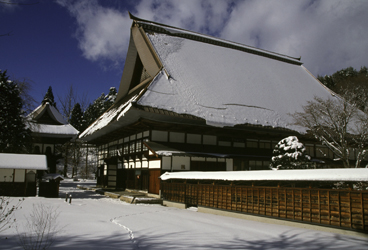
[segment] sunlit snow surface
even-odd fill
[[[332,97],[330,92],[324,87],[302,66],[287,63],[257,55],[232,49],[159,33],[146,33],[154,47],[163,64],[164,68],[170,77],[169,78],[162,72],[155,78],[144,95],[137,104],[173,111],[177,113],[194,115],[205,119],[207,124],[220,127],[241,124],[249,124],[287,128],[303,132],[305,130],[289,125],[292,121],[289,115],[297,111],[302,111],[302,105],[305,105],[316,96],[326,99]]]
[[[315,249],[344,249],[367,250],[368,238],[356,237],[271,224],[195,212],[196,209],[184,210],[156,205],[135,205],[126,203],[116,199],[107,198],[92,191],[83,191],[75,188],[77,184],[82,185],[93,185],[93,183],[85,182],[74,182],[67,180],[62,182],[60,189],[60,198],[52,198],[30,197],[26,198],[22,205],[22,209],[16,212],[16,217],[19,224],[24,222],[24,215],[29,214],[33,204],[42,203],[56,207],[60,213],[58,221],[59,225],[64,227],[59,234],[55,243],[50,249],[87,249],[91,250],[112,249],[260,249],[291,249],[302,249],[306,250]],[[0,234],[0,249],[23,249],[17,245],[16,230],[13,228]],[[72,203],[65,202],[65,193],[72,194]]]
[[[46,156],[44,155],[22,154],[0,153],[0,168],[5,169],[17,169],[38,170],[47,170],[47,165]],[[1,178],[4,176],[0,176]]]

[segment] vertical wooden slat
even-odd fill
[[[351,192],[348,193],[349,197],[349,210],[350,228],[353,228],[353,218],[352,205],[352,201]],[[341,213],[340,211],[340,215],[341,217]],[[341,227],[341,222],[340,225]]]
[[[285,188],[252,187],[242,186],[234,186],[203,184],[198,183],[194,184],[182,183],[163,182],[162,187],[162,192],[164,199],[189,204],[196,204],[211,207],[217,207],[223,209],[241,211],[247,213],[262,214],[274,217],[281,217],[281,204],[284,204],[283,209],[286,215],[282,217],[288,218],[288,210],[289,208],[289,219],[300,220],[299,211],[296,215],[296,210],[302,210],[301,219],[315,223],[326,224],[354,229],[360,229],[368,231],[366,218],[367,214],[364,210],[365,202],[367,191],[357,191],[317,189],[297,188],[299,189]],[[312,206],[316,210],[312,214]],[[325,219],[325,214],[328,214],[328,219]],[[353,220],[353,216],[357,216],[355,221]],[[350,220],[350,225],[346,220],[348,219]],[[286,198],[281,198],[283,194]],[[309,220],[305,218],[309,215]],[[335,217],[339,216],[338,221]],[[271,210],[271,213],[266,212]],[[290,214],[292,210],[293,215]],[[318,215],[314,214],[318,212]]]
[[[361,209],[362,225],[362,229],[365,230],[365,220],[364,213],[365,215],[364,210],[364,203],[363,194],[361,191],[360,195],[361,201]]]
[[[294,189],[292,191],[292,208],[293,218],[295,221],[295,202]]]
[[[328,211],[329,225],[331,225],[331,217],[330,208],[331,210],[330,205],[330,191],[327,192],[328,200],[327,198],[328,207]]]
[[[338,196],[338,205],[339,219],[339,225],[341,228],[341,196],[340,198],[341,192],[337,192]]]
[[[278,186],[277,191],[277,204],[278,210],[277,208],[278,212],[278,217],[280,217],[280,203],[279,194],[280,190]]]
[[[257,191],[258,199],[258,214],[260,214],[260,188],[257,189],[258,193]]]
[[[246,212],[248,212],[248,201],[249,203],[248,194],[248,188],[246,188]]]
[[[243,212],[243,189],[244,188],[240,187],[240,191],[241,189],[240,194],[240,204],[241,208],[240,206],[240,211]]]
[[[320,190],[318,190],[318,207],[319,219],[319,223],[321,223],[321,203],[320,194]]]
[[[311,195],[311,189],[309,189],[309,217],[310,223],[312,220],[312,210]]]

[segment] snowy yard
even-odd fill
[[[364,250],[368,249],[368,238],[363,238],[297,228],[251,221],[208,214],[199,213],[192,209],[185,210],[157,205],[133,205],[115,199],[107,198],[92,191],[84,191],[76,188],[76,184],[87,185],[94,185],[94,183],[84,182],[73,182],[65,179],[60,186],[60,198],[27,197],[22,204],[22,208],[16,212],[17,223],[23,223],[25,217],[32,209],[32,204],[43,203],[57,208],[60,213],[57,224],[64,227],[60,233],[51,249],[186,249],[309,249],[339,249]],[[18,246],[16,230],[13,228],[0,233],[0,249],[22,249]],[[65,192],[71,193],[73,198],[71,205],[65,201]]]

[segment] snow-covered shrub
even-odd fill
[[[293,136],[289,136],[289,137],[282,139],[275,147],[273,151],[273,155],[270,167],[275,170],[282,169],[295,169],[308,168],[308,163],[311,159],[310,156],[306,155],[306,149],[304,145],[300,143],[297,137]]]

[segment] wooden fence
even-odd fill
[[[368,232],[368,191],[358,191],[327,189],[291,188],[267,187],[233,186],[229,185],[174,183],[162,182],[161,192],[165,200],[191,205],[208,207],[253,214],[280,218],[317,224],[329,225],[346,229],[361,230]]]

